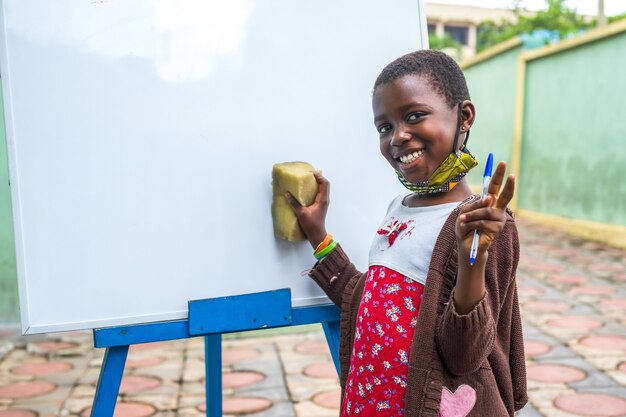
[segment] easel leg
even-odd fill
[[[111,417],[113,416],[119,390],[126,360],[129,348],[128,346],[107,347],[102,366],[91,413],[91,417]]]
[[[339,353],[340,321],[336,321],[324,322],[322,324],[324,331],[331,353],[338,375],[340,374]]]
[[[206,392],[206,413],[207,417],[222,417],[222,338],[220,333],[215,335],[209,335],[205,337],[205,370]]]

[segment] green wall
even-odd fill
[[[467,175],[471,185],[479,187],[482,183],[482,175],[487,155],[492,151],[496,162],[503,161],[510,163],[512,146],[514,107],[518,56],[522,50],[522,46],[518,46],[479,63],[464,70],[472,101],[476,108],[476,120],[471,130],[471,134],[468,143],[468,148],[479,159],[479,165]]]
[[[527,62],[522,147],[518,202],[520,208],[553,215],[611,224],[626,225],[626,135],[624,101],[626,89],[626,32]]]
[[[6,140],[4,118],[4,110],[2,100],[0,99],[0,323],[10,323],[19,321],[19,310],[18,303],[15,252],[9,184],[7,158]],[[0,98],[2,95],[0,89]]]
[[[534,212],[606,224],[626,225],[626,133],[623,100],[626,89],[626,79],[623,75],[626,64],[626,31],[527,61],[525,70],[521,160],[516,190],[518,208]],[[481,162],[468,176],[471,185],[479,187],[486,154],[493,152],[496,160],[510,162],[513,142],[513,126],[518,58],[524,51],[522,46],[517,46],[468,67],[464,70],[472,98],[477,108],[477,117],[468,146]]]

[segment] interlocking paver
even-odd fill
[[[136,375],[125,375],[122,380],[119,390],[120,394],[130,394],[152,389],[161,386],[162,382],[158,379],[150,376]]]
[[[0,398],[7,399],[16,399],[36,397],[47,394],[53,391],[56,387],[55,385],[46,381],[32,381],[30,382],[18,382],[5,385],[0,387]]]
[[[320,378],[337,379],[337,371],[333,363],[329,362],[321,362],[310,365],[303,369],[304,374],[311,377]]]
[[[522,252],[518,273],[518,290],[523,321],[528,368],[529,404],[517,417],[613,417],[626,416],[626,251],[572,237],[522,220],[519,224]],[[224,336],[222,357],[225,417],[244,415],[252,417],[337,417],[339,404],[339,385],[328,347],[320,327],[307,326],[285,333],[270,331]],[[78,332],[20,337],[16,326],[7,326],[0,329],[0,417],[78,417],[89,413],[104,353],[103,349],[93,350],[91,332]],[[135,345],[130,350],[116,416],[197,417],[204,415],[205,393],[204,348],[203,337],[185,340]],[[19,394],[24,387],[39,387],[35,396]]]
[[[249,360],[257,358],[261,354],[258,350],[250,348],[241,348],[231,347],[223,349],[222,354],[222,359],[223,363],[227,364],[236,362],[240,361]]]
[[[339,410],[341,393],[339,387],[334,389],[321,392],[313,396],[313,402],[322,407],[326,408]]]
[[[254,385],[265,379],[264,375],[258,372],[235,371],[237,372],[229,372],[223,373],[222,378],[222,385],[224,389],[229,388],[237,388],[247,386]]]
[[[156,410],[153,406],[149,404],[133,403],[121,403],[116,406],[115,413],[117,417],[148,417],[154,414]],[[91,408],[87,408],[79,415],[82,417],[90,417]]]
[[[138,359],[127,359],[125,367],[128,368],[146,368],[162,364],[166,359],[162,357],[158,356],[153,356],[155,357],[150,357]]]
[[[577,368],[572,367],[559,364],[548,364],[538,363],[527,366],[527,376],[528,380],[546,383],[569,383],[579,381],[585,379],[587,375],[585,372]]]
[[[559,396],[555,399],[555,406],[563,410],[571,412],[579,415],[588,416],[621,416],[626,414],[626,400],[620,397],[604,394],[582,392],[584,393],[578,393],[566,394]]]
[[[224,413],[237,414],[250,414],[255,413],[255,414],[268,409],[272,406],[272,402],[265,398],[245,397],[232,397],[224,399],[223,404],[222,403]],[[202,404],[197,408],[201,411],[206,411],[206,404]]]
[[[0,410],[0,417],[36,417],[36,415],[34,412],[26,410],[20,410],[14,409],[16,410]]]
[[[526,339],[524,343],[526,357],[533,357],[540,356],[550,351],[553,348],[548,343],[532,340]]]
[[[593,329],[601,327],[604,325],[604,322],[598,318],[582,316],[560,316],[562,317],[551,318],[544,323],[551,328],[564,329]]]

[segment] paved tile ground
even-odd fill
[[[573,417],[578,416],[611,417],[626,416],[626,252],[596,243],[573,238],[558,232],[522,221],[519,225],[522,249],[518,281],[526,342],[530,404],[518,415],[524,417]],[[305,326],[281,332],[269,331],[236,335],[224,341],[223,361],[224,407],[225,415],[247,415],[255,417],[321,417],[338,415],[339,387],[328,349],[319,326]],[[104,351],[92,349],[91,332],[76,332],[30,337],[19,337],[15,328],[0,328],[0,417],[88,416]],[[197,339],[133,346],[129,355],[115,416],[179,416],[190,417],[203,415],[205,411],[203,357],[203,339]]]

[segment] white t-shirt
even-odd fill
[[[461,202],[457,202],[425,207],[407,207],[402,204],[404,198],[411,193],[405,193],[394,198],[389,207],[386,216],[379,226],[371,247],[369,255],[369,266],[378,265],[390,268],[424,285],[436,240],[445,222],[451,213]]]

